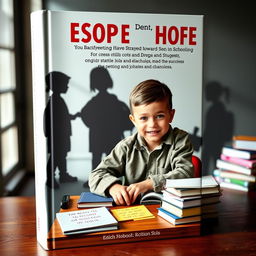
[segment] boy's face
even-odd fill
[[[130,119],[138,130],[138,132],[145,140],[149,149],[152,150],[161,144],[163,136],[167,133],[169,129],[169,125],[172,121],[174,116],[175,110],[169,108],[168,100],[164,100],[162,101],[154,102],[147,105],[133,106],[133,113],[130,117]]]

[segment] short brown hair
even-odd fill
[[[146,104],[146,105],[151,103],[154,102],[161,101],[166,99],[168,100],[170,109],[172,109],[172,95],[171,91],[168,86],[162,83],[157,80],[149,79],[151,80],[146,80],[138,84],[132,91],[129,98],[130,110],[132,113],[132,107]]]

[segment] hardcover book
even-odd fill
[[[192,216],[201,215],[201,208],[200,206],[196,206],[188,208],[180,208],[167,202],[163,201],[161,207],[163,209],[175,215],[176,216],[181,217],[185,217]]]
[[[224,161],[220,159],[217,159],[216,165],[219,169],[228,170],[239,173],[249,175],[256,174],[256,168],[249,168],[236,164],[230,162]]]
[[[187,189],[192,188],[192,189],[201,188],[207,188],[218,187],[219,184],[216,181],[212,175],[206,175],[208,176],[203,176],[199,178],[195,178],[177,179],[167,179],[166,182],[165,187],[168,188],[183,188]]]
[[[78,201],[77,206],[79,208],[97,207],[103,206],[107,207],[108,206],[112,206],[113,204],[113,198],[109,197],[106,197],[100,196],[96,194],[89,192],[82,192]]]
[[[237,149],[235,148],[225,146],[225,147],[222,148],[222,153],[227,156],[240,158],[245,159],[256,159],[256,151],[254,150]]]
[[[85,233],[89,233],[115,229],[118,227],[118,222],[112,215],[106,207],[101,207],[97,208],[67,212],[60,212],[56,214],[57,219],[61,227],[63,234],[67,235],[71,235]]]
[[[201,141],[202,103],[203,15],[185,15],[97,12],[42,11],[38,11],[31,14],[33,82],[33,107],[35,154],[37,233],[38,242],[46,249],[87,245],[101,243],[90,236],[86,242],[78,239],[77,243],[61,242],[65,237],[58,233],[58,240],[55,233],[49,233],[53,225],[59,226],[56,222],[56,215],[60,210],[59,206],[63,195],[78,195],[89,190],[87,181],[90,171],[95,168],[103,157],[123,138],[135,132],[133,125],[129,119],[128,96],[135,85],[147,79],[156,79],[168,85],[173,93],[173,103],[176,113],[172,124],[190,133],[197,155],[201,155],[201,146],[196,142]],[[153,236],[161,239],[166,237],[166,233],[162,236]],[[192,120],[186,117],[194,116]],[[105,243],[112,242],[107,239]]]
[[[255,151],[256,149],[256,136],[248,136],[240,135],[238,136],[233,136],[233,147],[238,149],[253,150]]]
[[[244,159],[236,157],[227,156],[223,154],[221,154],[221,160],[229,162],[243,166],[249,168],[255,168],[256,166],[256,159],[252,160],[248,159]]]
[[[168,211],[167,211],[162,208],[158,208],[158,215],[174,225],[179,225],[189,223],[197,222],[201,221],[201,215],[185,217],[179,217],[173,214]]]

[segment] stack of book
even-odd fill
[[[158,210],[158,215],[175,225],[195,222],[199,222],[203,218],[209,218],[218,216],[218,212],[217,205],[220,201],[221,191],[220,193],[219,185],[216,181],[212,175],[208,175],[201,178],[194,178],[171,180],[167,180],[165,189],[163,190],[163,194],[161,206]]]
[[[233,136],[233,143],[232,147],[224,146],[221,154],[220,159],[217,160],[216,165],[217,169],[213,173],[213,174],[220,184],[220,186],[237,190],[246,191],[256,190],[256,137],[242,136]]]

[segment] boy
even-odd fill
[[[175,111],[172,107],[172,94],[170,90],[166,85],[155,80],[147,80],[137,85],[130,94],[130,107],[131,113],[129,117],[137,129],[137,133],[124,139],[118,143],[108,156],[91,172],[89,179],[89,184],[91,192],[106,196],[111,196],[117,205],[129,205],[135,202],[136,198],[142,193],[152,190],[156,192],[161,192],[167,178],[172,179],[193,177],[193,166],[191,162],[191,157],[193,153],[193,147],[189,140],[189,134],[177,128],[172,128],[170,124],[173,119]],[[123,175],[125,180],[123,186],[120,179]]]

